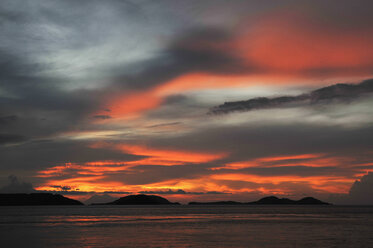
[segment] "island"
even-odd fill
[[[257,201],[244,203],[233,201],[228,201],[206,202],[190,202],[187,204],[192,205],[331,205],[330,203],[324,202],[315,198],[311,197],[306,197],[299,200],[293,200],[286,198],[279,198],[275,196],[270,196],[268,197],[264,197]]]
[[[91,205],[180,205],[180,203],[176,202],[175,203],[171,202],[164,198],[159,196],[153,195],[137,194],[139,195],[130,195],[123,197],[119,198],[119,199],[112,202],[106,203],[94,203]]]
[[[65,197],[59,194],[45,193],[32,193],[28,194],[24,193],[18,193],[14,194],[0,194],[0,206],[27,206],[50,205],[85,205],[79,201]]]

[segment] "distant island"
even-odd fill
[[[180,205],[180,203],[173,203],[164,198],[159,196],[153,195],[137,194],[139,195],[130,195],[123,197],[119,198],[119,199],[112,202],[106,203],[94,203],[91,205]]]
[[[50,205],[85,205],[79,201],[65,197],[59,194],[45,193],[32,193],[28,194],[24,193],[19,193],[15,194],[0,194],[0,206],[27,206]],[[332,204],[310,197],[306,197],[299,200],[293,200],[286,198],[280,198],[273,196],[269,196],[253,202],[220,201],[210,202],[189,202],[188,205],[330,205]],[[155,195],[137,194],[139,195],[129,195],[107,203],[93,203],[90,205],[181,205],[177,202],[171,202],[165,198]]]
[[[205,202],[190,202],[187,204],[192,205],[241,205],[273,205],[331,205],[330,203],[324,202],[315,198],[311,197],[306,197],[299,200],[293,200],[286,198],[280,198],[273,196],[268,196],[270,197],[265,197],[257,201],[244,203],[240,202],[232,201],[227,201]]]
[[[32,193],[28,194],[22,193],[15,194],[0,194],[0,206],[27,206],[50,205],[85,205],[79,201],[68,198],[63,196],[59,194],[45,193]]]

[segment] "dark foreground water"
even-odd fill
[[[90,206],[54,207],[0,207],[0,247],[41,247],[178,247],[276,247],[373,247],[373,207],[313,206],[159,206]]]

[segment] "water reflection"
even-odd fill
[[[78,207],[65,208],[47,207],[34,207],[18,209],[14,208],[1,208],[0,215],[0,238],[6,246],[1,247],[183,247],[334,247],[373,247],[373,238],[370,234],[373,227],[373,208],[327,207],[222,207],[204,206],[197,207],[181,206],[177,208],[173,207],[133,207]]]

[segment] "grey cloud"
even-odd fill
[[[11,174],[8,178],[9,180],[9,184],[4,186],[0,188],[0,193],[29,193],[36,192],[33,187],[31,183],[24,182],[20,182],[16,176],[12,175]]]
[[[171,122],[169,123],[162,123],[154,125],[148,126],[146,127],[149,128],[153,128],[164,127],[175,126],[181,124],[181,122]]]
[[[30,172],[35,172],[42,169],[55,166],[62,163],[71,162],[81,163],[93,161],[111,160],[126,161],[130,161],[141,158],[143,157],[129,154],[125,154],[119,151],[104,148],[96,149],[89,147],[90,142],[82,141],[58,141],[54,140],[50,141],[46,140],[41,142],[24,142],[23,144],[15,146],[0,146],[1,168],[5,170],[20,170],[26,168]]]
[[[368,204],[373,205],[373,173],[369,171],[369,173],[365,175],[358,180],[355,181],[350,190],[349,195],[348,194],[349,200],[355,204]]]
[[[53,185],[50,185],[50,187],[62,190],[63,191],[67,191],[71,190],[71,187],[69,186]]]
[[[154,138],[148,142],[150,145],[156,147],[172,147],[175,149],[196,151],[203,152],[230,152],[230,158],[240,161],[269,156],[280,156],[286,154],[297,154],[324,153],[346,155],[354,156],[363,152],[369,152],[373,147],[373,129],[371,126],[355,129],[347,129],[339,127],[322,127],[306,124],[302,125],[292,124],[280,125],[268,123],[260,123],[256,125],[246,125],[246,124],[231,126],[214,126],[203,128],[179,137],[162,137]]]
[[[326,104],[337,101],[349,102],[368,95],[373,92],[373,79],[369,79],[358,84],[338,84],[318,89],[311,92],[311,93],[294,96],[285,96],[270,98],[264,97],[256,98],[245,101],[227,102],[211,109],[209,113],[212,114],[224,114],[236,111],[249,111],[258,109],[262,109],[286,107],[317,104]]]
[[[7,125],[11,124],[11,123],[16,121],[18,119],[16,115],[9,115],[7,116],[0,116],[0,125]]]
[[[223,19],[219,15],[229,16],[233,12],[232,19],[246,18],[249,12],[255,15],[264,10],[275,8],[283,4],[278,1],[265,2],[259,1],[181,1],[144,1],[140,2],[115,0],[111,1],[49,1],[34,0],[30,1],[4,0],[0,10],[0,30],[4,37],[0,42],[0,112],[1,144],[21,144],[0,147],[1,169],[26,171],[35,174],[37,170],[68,162],[82,162],[100,160],[133,160],[141,157],[106,149],[94,149],[87,147],[89,143],[78,141],[55,140],[54,136],[68,131],[89,129],[91,117],[102,105],[102,99],[111,93],[120,91],[148,89],[187,73],[196,72],[206,72],[216,74],[260,73],[263,69],[243,63],[224,46],[234,38],[233,28],[202,22],[209,10],[208,19],[214,17],[212,8],[222,8],[216,19]],[[185,150],[207,152],[224,151],[231,152],[231,157],[217,163],[237,161],[263,156],[317,152],[360,155],[360,151],[372,150],[372,127],[348,130],[338,128],[292,125],[275,127],[263,122],[260,126],[217,127],[199,128],[177,138],[155,138],[147,142],[157,148],[162,146]],[[135,184],[157,182],[167,179],[193,178],[210,173],[208,169],[216,163],[205,163],[197,166],[191,165],[170,167],[158,166],[142,166],[143,171],[113,176],[116,180]],[[310,1],[313,7],[323,5],[317,10],[324,13],[329,23],[330,19],[347,20],[350,26],[365,21],[366,25],[372,25],[370,9],[358,7],[371,5],[370,1],[345,1],[337,6],[326,4],[322,1]],[[261,174],[279,174],[292,173],[290,168],[273,170],[257,169],[250,172]],[[188,102],[183,95],[165,98],[164,104],[169,105]],[[329,92],[318,92],[321,102],[339,98]],[[294,98],[281,98],[269,104],[282,105],[291,104]],[[298,167],[295,172],[302,175],[317,173],[313,169]],[[187,113],[175,107],[174,111],[164,115],[170,118]],[[257,105],[267,104],[274,99],[262,99]],[[162,125],[175,125],[180,121],[168,121]],[[92,118],[105,119],[110,115],[97,115]],[[331,173],[333,169],[325,169],[319,173]],[[342,92],[348,92],[351,88],[343,86]],[[158,47],[146,50],[143,45]],[[73,191],[68,194],[87,194]],[[95,81],[101,88],[93,87]],[[334,12],[333,18],[329,18],[330,12]],[[159,39],[161,44],[153,45]],[[171,11],[164,6],[173,7]],[[43,179],[34,178],[36,182]]]
[[[28,139],[24,136],[15,134],[1,134],[0,132],[0,145],[15,143],[26,141]]]
[[[224,48],[224,43],[231,39],[231,34],[227,33],[225,30],[213,27],[201,27],[198,28],[186,30],[182,34],[171,41],[168,45],[158,56],[153,59],[131,65],[126,65],[128,72],[117,78],[114,82],[115,88],[121,87],[125,89],[141,89],[153,87],[166,82],[178,76],[192,72],[212,72],[218,74],[239,74],[253,70],[228,51],[230,50]],[[123,70],[123,68],[118,68],[118,70]],[[142,68],[140,71],[138,68]]]
[[[93,116],[93,118],[98,119],[104,119],[102,120],[113,118],[109,115],[97,115]]]

